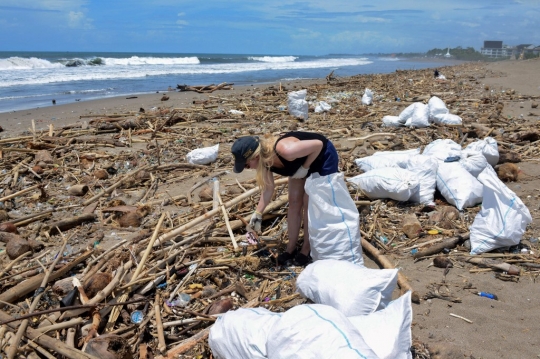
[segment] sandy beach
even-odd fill
[[[72,124],[86,129],[92,122],[112,115],[137,114],[141,108],[147,113],[176,111],[189,121],[200,111],[212,111],[222,104],[227,111],[234,104],[236,110],[245,112],[241,118],[226,114],[209,122],[190,122],[183,127],[176,127],[170,134],[151,136],[143,131],[130,148],[94,147],[85,151],[111,157],[110,153],[130,153],[136,161],[144,161],[144,157],[154,149],[157,142],[166,147],[179,144],[172,139],[177,135],[188,148],[220,142],[219,163],[203,171],[196,170],[191,177],[182,172],[182,181],[164,175],[152,196],[158,199],[184,194],[205,176],[222,171],[230,171],[219,179],[224,187],[252,179],[254,174],[246,170],[240,177],[232,174],[229,149],[234,138],[242,134],[259,134],[295,128],[332,135],[338,145],[342,163],[340,167],[349,176],[358,173],[351,165],[353,159],[374,152],[376,147],[355,148],[349,139],[389,130],[380,127],[382,115],[396,115],[416,96],[445,93],[443,100],[452,100],[452,108],[464,118],[463,134],[472,123],[481,124],[492,130],[491,135],[499,141],[509,143],[506,131],[511,128],[513,132],[526,131],[540,133],[540,108],[533,106],[540,102],[540,60],[527,60],[490,63],[466,63],[452,67],[444,66],[438,70],[447,77],[446,82],[435,82],[431,70],[408,71],[404,74],[369,75],[340,79],[328,85],[324,79],[316,81],[301,81],[237,87],[205,94],[174,91],[80,102],[34,109],[0,113],[0,139],[5,169],[12,170],[14,152],[9,147],[26,148],[24,144],[9,144],[2,141],[12,137],[33,135],[32,120],[37,131],[57,130]],[[524,270],[521,276],[497,278],[495,271],[456,261],[445,277],[443,269],[432,266],[430,258],[416,261],[403,248],[386,251],[385,255],[404,275],[421,298],[420,304],[413,304],[412,335],[417,348],[426,347],[430,353],[416,353],[415,358],[485,359],[496,358],[540,358],[540,343],[538,339],[538,327],[540,303],[538,278],[539,270]],[[533,219],[522,239],[530,248],[532,253],[522,258],[500,256],[499,258],[538,263],[540,250],[537,239],[540,235],[540,168],[535,154],[539,142],[535,139],[518,141],[512,146],[504,147],[521,153],[522,161],[516,164],[521,171],[517,182],[508,182],[508,187],[517,194],[529,209]],[[301,123],[275,108],[286,104],[285,97],[279,90],[280,86],[287,91],[308,88],[308,96],[320,100],[329,93],[339,96],[344,105],[325,115],[310,113],[310,120]],[[402,143],[406,150],[412,142],[424,146],[429,139],[459,136],[456,129],[399,129],[391,131],[410,140]],[[416,213],[419,217],[423,215],[420,208],[391,202],[383,206],[387,212],[377,220],[388,222],[388,214],[395,213],[394,230],[400,232],[399,217],[405,213]],[[384,99],[368,108],[349,99],[355,92],[360,94],[376,82],[375,94]],[[496,121],[479,111],[495,92],[504,107]],[[452,301],[425,297],[436,286],[456,300]],[[253,112],[255,102],[264,97],[268,96],[268,112]],[[393,75],[402,80],[409,76],[416,85],[406,91]],[[465,223],[472,223],[478,208],[464,210]],[[476,295],[479,291],[495,293],[499,300],[492,300]],[[124,130],[120,136],[115,133],[99,135],[109,139],[128,136]],[[378,268],[377,262],[365,255],[367,267]],[[184,163],[186,147],[177,153],[177,160]],[[169,205],[162,209],[177,213],[179,206]],[[365,217],[367,229],[374,219],[373,213]],[[423,139],[420,143],[408,134],[416,130],[414,136]],[[0,259],[5,266],[9,261],[3,254]],[[55,239],[48,248],[58,245],[60,239]],[[21,232],[31,237],[31,228]],[[394,97],[401,97],[403,103],[395,102]],[[114,230],[109,222],[106,233]],[[61,156],[68,156],[70,152],[66,149]],[[187,204],[180,209],[184,212],[189,208]],[[161,101],[163,95],[169,96],[167,101]],[[214,136],[211,131],[224,132]],[[393,297],[400,296],[397,288]],[[79,180],[87,174],[80,172]],[[11,188],[11,193],[22,188]],[[81,239],[81,249],[86,241]]]

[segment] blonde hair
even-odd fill
[[[254,158],[255,156],[259,155],[259,159],[258,166],[256,170],[256,180],[259,187],[262,191],[266,189],[269,184],[266,182],[265,169],[269,171],[273,165],[274,161],[274,156],[275,152],[274,149],[277,138],[271,134],[267,134],[263,136],[265,137],[259,139],[259,145],[257,149],[254,153],[250,158]]]

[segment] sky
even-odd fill
[[[498,40],[507,45],[531,44],[540,45],[540,0],[418,0],[400,1],[378,0],[374,1],[328,0],[146,0],[0,0],[0,51],[50,51],[206,53],[304,55],[422,52],[435,48],[472,47],[479,51],[485,40]]]

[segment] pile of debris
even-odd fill
[[[490,136],[497,140],[500,165],[538,157],[540,133],[536,126],[523,126],[518,119],[502,117],[504,103],[531,100],[510,89],[493,91],[480,83],[488,70],[476,63],[444,68],[446,81],[434,81],[431,70],[399,71],[391,74],[355,76],[348,78],[329,77],[327,83],[308,86],[305,98],[310,115],[299,121],[287,112],[289,93],[297,89],[278,85],[225,96],[210,95],[188,108],[163,107],[134,113],[85,115],[72,125],[27,131],[19,136],[0,138],[0,242],[4,243],[0,255],[0,345],[7,357],[129,358],[174,357],[185,353],[210,357],[207,336],[218,314],[240,308],[264,307],[272,312],[282,312],[309,301],[297,292],[295,282],[303,268],[277,266],[276,256],[286,244],[287,179],[277,179],[274,199],[264,213],[263,233],[255,244],[247,240],[244,228],[257,201],[259,191],[253,179],[240,181],[231,176],[232,160],[229,147],[238,136],[301,130],[323,133],[334,142],[340,154],[340,169],[349,179],[362,173],[355,160],[377,152],[422,148],[436,140],[451,140],[462,146]],[[480,208],[464,206],[461,213],[440,196],[434,195],[435,207],[393,199],[368,197],[366,193],[350,183],[349,190],[361,214],[362,245],[365,252],[373,256],[382,268],[394,268],[387,255],[397,253],[428,259],[451,247],[459,250],[436,260],[446,269],[456,260],[504,271],[499,277],[509,280],[525,271],[537,271],[540,264],[537,255],[521,252],[503,262],[478,255],[473,258],[466,256],[469,228]],[[461,126],[432,122],[424,128],[386,127],[382,118],[398,114],[415,102],[428,102],[434,95],[446,104],[449,111],[462,119]],[[219,145],[217,156],[206,165],[189,162],[191,151]],[[446,296],[432,288],[422,297],[422,288],[414,288],[413,300]],[[397,283],[403,291],[412,289],[400,271]],[[413,351],[418,358],[429,358],[420,342]],[[514,169],[504,169],[504,180],[516,180]],[[361,103],[367,87],[371,90],[372,104]]]

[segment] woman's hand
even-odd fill
[[[252,215],[252,216],[249,222],[249,226],[258,234],[262,233],[261,232],[262,218],[262,213],[255,211]]]

